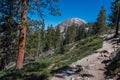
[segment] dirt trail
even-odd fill
[[[105,80],[105,76],[104,74],[105,68],[105,64],[104,62],[108,60],[109,60],[109,55],[111,54],[103,53],[107,55],[108,56],[103,57],[103,56],[99,51],[105,50],[109,52],[110,53],[112,53],[114,51],[112,43],[107,42],[109,41],[104,41],[103,43],[103,47],[97,50],[98,51],[97,53],[93,53],[93,54],[82,59],[77,61],[77,62],[72,63],[70,66],[71,69],[67,69],[61,73],[54,74],[56,75],[48,80]],[[76,73],[76,65],[81,65],[83,70],[79,72]]]

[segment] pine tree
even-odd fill
[[[59,46],[61,33],[60,34],[60,29],[57,25],[55,33],[55,48],[57,48]]]
[[[49,44],[48,43],[49,49],[52,49],[52,44],[53,40],[52,42],[52,35],[53,37],[52,33],[52,30],[53,28],[51,24],[50,27],[48,25],[47,32],[47,40]]]
[[[45,51],[44,50],[43,48],[45,47],[45,38],[46,38],[45,34],[46,34],[45,30],[45,26],[44,21],[42,21],[40,31],[40,37],[41,43],[40,41],[41,45],[41,50],[42,48],[41,52]]]
[[[22,2],[22,6],[21,19],[22,20],[21,23],[22,21],[20,32],[19,44],[19,48],[17,61],[16,66],[17,69],[21,69],[23,66],[24,56],[25,50],[26,38],[26,34],[27,20],[27,12],[28,12],[27,8],[28,4],[27,6],[28,2],[28,0],[23,0]]]
[[[74,24],[72,24],[69,28],[70,33],[69,40],[70,38],[70,43],[71,43],[75,41],[76,33],[76,27],[79,27]]]
[[[65,38],[63,42],[65,44],[63,45],[71,43],[70,42],[70,28],[68,27],[69,28],[64,30],[65,33],[64,38]]]
[[[14,50],[14,43],[16,39],[15,40],[17,33],[16,33],[18,29],[18,27],[17,29],[18,23],[17,19],[18,20],[20,19],[19,16],[18,12],[19,12],[17,7],[15,6],[20,4],[16,3],[19,1],[15,1],[9,0],[11,1],[7,0],[1,0],[0,3],[0,28],[1,28],[0,32],[1,42],[0,47],[2,52],[1,53],[1,58],[0,63],[2,63],[0,66],[1,67],[0,70],[5,69],[5,66],[10,62],[14,55],[10,56],[12,52],[13,54]]]
[[[50,30],[51,34],[50,37],[51,35],[51,47],[54,48],[55,48],[56,45],[55,40],[56,40],[55,36],[56,38],[55,34],[55,30],[51,24],[51,32]]]
[[[85,32],[85,28],[84,30],[85,26],[79,26],[77,27],[76,28],[76,32],[75,41],[78,41],[86,36],[84,36]]]
[[[34,12],[34,14],[39,14],[40,20],[43,20],[44,9],[48,10],[47,13],[48,11],[51,15],[55,16],[53,15],[60,15],[59,10],[54,4],[57,4],[55,3],[59,1],[57,0],[1,0],[0,3],[0,18],[1,22],[0,26],[6,26],[7,28],[4,27],[5,30],[3,35],[7,35],[7,37],[10,31],[10,33],[15,30],[14,29],[13,27],[17,28],[17,30],[21,31],[20,32],[19,45],[18,53],[19,52],[17,61],[16,66],[17,69],[21,69],[23,66],[24,57],[25,51],[26,45],[25,47],[26,39],[26,29],[28,25],[28,19],[27,21],[28,15],[27,13],[29,13],[30,17]],[[4,49],[3,49],[6,54],[7,54],[9,50],[10,51],[8,47],[8,45],[9,44],[5,45]],[[5,38],[6,42],[4,42],[4,44],[8,43],[12,44],[11,43],[8,38],[9,37]],[[6,34],[6,28],[8,32]],[[18,27],[19,24],[19,29],[16,27]],[[17,31],[16,36],[18,33]],[[32,14],[31,13],[32,11]],[[3,44],[2,45],[3,47]]]
[[[60,15],[60,14],[57,7],[56,7],[52,4],[59,1],[57,0],[58,1],[54,0],[39,0],[33,1],[35,0],[31,1],[27,0],[22,0],[21,2],[22,6],[21,17],[22,22],[21,20],[22,24],[20,25],[22,26],[20,31],[20,35],[19,46],[18,57],[16,67],[17,69],[21,69],[23,66],[24,57],[25,51],[26,36],[26,32],[27,20],[27,14],[28,10],[33,12],[37,11],[39,14],[41,19],[43,19],[43,9],[47,9],[45,8],[48,7],[47,10],[49,10],[51,15]],[[29,6],[33,9],[28,9],[28,7]]]
[[[118,0],[114,0],[116,1],[112,2],[111,6],[111,10],[112,12],[110,16],[109,15],[109,19],[111,23],[110,22],[111,26],[116,27],[116,30],[115,35],[118,35],[119,26],[120,18],[120,1]]]
[[[34,20],[30,20],[30,24],[28,28],[27,29],[27,36],[26,47],[27,45],[26,50],[26,55],[29,55],[26,57],[31,57],[33,60],[33,56],[34,56],[34,60],[37,59],[38,59],[39,55],[39,54],[43,52],[44,42],[43,43],[44,37],[43,38],[44,33],[44,29],[43,31],[44,28],[42,29],[43,26],[42,21]]]
[[[102,7],[98,15],[97,22],[96,23],[96,27],[98,28],[95,29],[97,33],[101,34],[103,31],[104,33],[107,27],[107,18],[106,11],[103,6]]]
[[[85,37],[86,36],[85,33],[86,33],[85,30],[85,26],[83,25],[84,26],[79,26],[75,24],[72,24],[72,25],[68,27],[65,31],[65,36],[64,34],[65,39],[64,40],[64,44],[67,44],[80,40],[80,39]]]
[[[58,53],[60,54],[64,54],[64,45],[63,40],[64,42],[63,36],[61,36],[59,45],[58,50],[59,48]]]
[[[98,34],[99,31],[97,27],[97,23],[96,22],[92,23],[92,26],[90,26],[91,28],[90,27],[91,31],[90,29],[91,35],[95,35]]]

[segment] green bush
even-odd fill
[[[50,71],[47,69],[43,69],[40,76],[45,78],[45,79],[51,76]]]
[[[42,66],[40,63],[36,62],[32,62],[30,63],[29,63],[25,65],[24,66],[24,70],[28,72],[39,71],[41,70]]]
[[[1,71],[0,76],[0,80],[43,80],[48,77],[50,76],[50,72],[47,68],[51,63],[50,62],[47,58],[46,59],[42,59],[36,62],[32,62],[24,65],[24,68],[20,69],[22,70],[12,69],[5,72],[4,73],[3,75]]]
[[[25,71],[24,70],[12,69],[14,70],[10,70],[6,71],[4,75],[0,77],[0,80],[22,80],[24,75],[25,75]]]
[[[5,74],[5,72],[4,71],[0,71],[0,77],[4,76]]]
[[[36,62],[32,62],[25,65],[24,64],[24,68],[22,68],[26,71],[31,72],[36,71],[40,71],[44,68],[46,68],[52,63],[47,59],[40,59],[40,60]]]

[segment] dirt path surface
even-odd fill
[[[105,74],[104,76],[105,66],[105,61],[108,61],[109,59],[110,54],[114,51],[112,43],[108,41],[104,41],[103,43],[103,47],[97,50],[97,52],[92,54],[93,55],[90,55],[82,59],[77,61],[77,62],[72,63],[68,68],[66,68],[59,72],[54,75],[54,77],[52,77],[48,80],[105,80]]]

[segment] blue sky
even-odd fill
[[[101,8],[101,6],[104,6],[106,10],[107,14],[110,14],[110,10],[111,2],[115,1],[113,0],[60,0],[60,3],[59,1],[58,5],[62,14],[62,16],[53,16],[47,15],[45,18],[45,23],[47,27],[48,25],[53,24],[55,26],[63,21],[67,19],[76,17],[79,18],[83,19],[87,22],[91,22],[96,21],[96,19]]]

